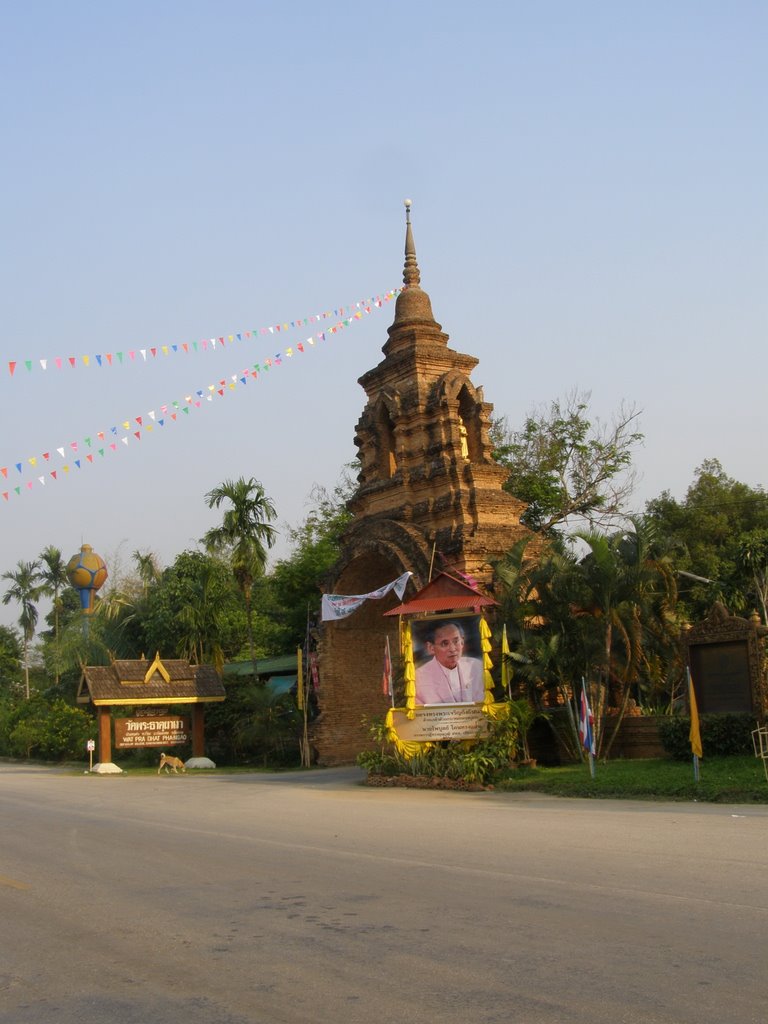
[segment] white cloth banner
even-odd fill
[[[395,580],[385,585],[372,592],[362,595],[344,595],[322,594],[321,617],[322,621],[343,619],[357,610],[368,599],[381,599],[393,590],[399,599],[402,599],[408,580],[412,573],[407,571]]]

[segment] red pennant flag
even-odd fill
[[[53,479],[57,479],[57,471],[53,471],[52,470],[51,475]]]
[[[140,440],[141,435],[140,431],[136,431],[135,433],[134,431],[134,435],[138,441],[139,440]]]
[[[93,455],[92,453],[88,453],[86,457],[87,461],[91,463],[93,462]]]
[[[7,479],[8,472],[7,467],[3,467],[1,468],[0,469],[1,474],[2,472],[3,477]]]
[[[17,365],[15,361],[10,361],[8,365],[9,365],[9,367],[10,375],[13,376],[16,366]]]
[[[69,357],[69,362],[72,368],[74,368],[76,364],[76,358],[74,357]]]

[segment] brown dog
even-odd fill
[[[164,767],[167,774],[171,771],[178,774],[179,768],[183,774],[186,772],[185,765],[181,759],[161,752],[160,758],[160,762],[158,770],[159,775]]]

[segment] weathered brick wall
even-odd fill
[[[353,763],[358,753],[372,747],[367,725],[374,720],[384,716],[390,703],[382,691],[385,639],[388,635],[395,676],[399,668],[398,619],[384,618],[383,613],[400,602],[392,593],[381,600],[369,601],[346,619],[324,624],[319,651],[320,687],[318,697],[320,713],[313,727],[312,740],[319,764],[326,766]],[[340,593],[366,593],[396,578],[403,571],[369,558],[354,564],[342,575]]]

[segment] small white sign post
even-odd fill
[[[87,742],[87,749],[89,753],[89,771],[92,771],[93,767],[93,753],[95,749],[95,740],[89,739]]]

